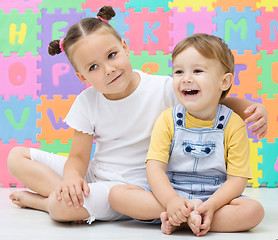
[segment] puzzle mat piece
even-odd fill
[[[214,8],[221,7],[221,10],[224,11],[229,11],[229,7],[236,7],[237,9],[237,11],[244,11],[244,7],[251,7],[252,12],[253,11],[257,11],[256,1],[252,0],[243,0],[245,1],[239,0],[217,0],[217,1],[212,3],[212,5]]]
[[[3,57],[1,52],[0,55],[0,62],[1,82],[0,95],[4,96],[4,100],[10,99],[10,95],[17,95],[19,100],[24,99],[25,95],[32,95],[34,100],[38,98],[37,91],[41,89],[41,84],[37,82],[37,76],[41,75],[41,71],[37,67],[37,62],[41,60],[41,56],[35,56],[37,57],[32,56],[32,53],[25,53],[25,56],[21,57],[17,57],[17,53],[11,53],[11,57]]]
[[[24,143],[24,139],[30,139],[33,143],[37,143],[36,134],[40,133],[40,129],[36,127],[36,122],[39,117],[40,119],[40,114],[36,110],[37,104],[40,104],[40,99],[34,100],[33,101],[32,96],[25,96],[25,100],[18,100],[17,96],[11,96],[9,100],[3,100],[3,96],[0,96],[0,133],[1,131],[0,137],[3,141],[3,143],[8,143],[12,139],[16,139],[18,143]]]
[[[195,12],[190,8],[184,8],[185,12],[179,12],[177,7],[171,9],[172,10],[169,18],[169,22],[172,27],[169,32],[169,38],[173,40],[173,44],[169,45],[169,51],[172,52],[174,47],[179,41],[188,36],[194,33],[201,33],[199,32],[210,34],[214,31],[216,31],[216,24],[213,24],[213,17],[217,13],[214,11],[207,11],[207,8],[201,8],[199,12]]]
[[[274,7],[276,8],[273,8],[273,12],[269,12],[265,11],[265,8],[260,9],[262,15],[257,17],[257,24],[261,24],[261,31],[257,31],[257,38],[261,38],[261,45],[257,47],[259,51],[263,50],[267,50],[267,54],[273,54],[273,49],[277,49],[278,47],[278,7]]]
[[[1,28],[0,32],[1,36],[0,52],[3,52],[4,57],[10,56],[11,52],[17,52],[19,56],[25,56],[25,52],[32,52],[33,56],[38,56],[38,48],[41,47],[41,41],[37,39],[37,35],[41,30],[41,26],[37,26],[37,21],[41,14],[39,13],[33,13],[31,9],[26,9],[25,14],[19,13],[17,9],[12,9],[10,14],[4,14],[2,9],[0,9],[0,16]]]
[[[262,148],[258,148],[258,155],[262,155],[263,159],[262,163],[258,163],[258,170],[262,170],[263,176],[262,174],[262,178],[259,178],[259,184],[261,185],[266,183],[268,188],[276,187],[276,184],[278,184],[278,173],[275,169],[274,167],[276,163],[278,154],[277,150],[278,146],[278,138],[277,140],[276,138],[274,143],[267,143],[267,139],[263,139],[261,140],[262,144]]]
[[[114,10],[116,14],[109,22],[109,24],[113,27],[114,27],[121,37],[123,40],[125,37],[125,32],[129,32],[129,24],[125,24],[125,19],[129,17],[129,13],[128,11],[122,12],[121,13],[120,8],[114,8]],[[91,12],[91,9],[85,9],[84,11],[86,15],[86,17],[96,17],[97,12]],[[127,39],[126,41],[129,46],[129,42]]]
[[[134,9],[128,9],[130,17],[126,19],[126,23],[129,24],[129,32],[125,32],[125,38],[129,40],[129,44],[130,50],[134,51],[135,55],[140,55],[140,51],[149,51],[149,54],[154,55],[158,51],[163,51],[165,55],[169,54],[168,46],[172,43],[168,36],[168,31],[171,27],[168,21],[170,12],[164,12],[162,8],[157,8],[157,12],[151,12],[146,8],[142,8],[142,12],[134,12]]]
[[[40,141],[42,140],[46,140],[46,143],[53,143],[54,139],[61,139],[61,143],[68,143],[68,139],[72,139],[73,133],[73,129],[71,128],[65,123],[63,121],[72,105],[76,97],[75,95],[70,95],[68,99],[61,99],[61,96],[56,95],[51,99],[47,99],[47,95],[44,95],[40,97],[41,99],[41,105],[37,105],[37,111],[41,113],[41,119],[37,119],[37,126],[41,128],[41,134],[37,135],[37,139]]]
[[[258,90],[258,95],[267,94],[268,98],[274,99],[274,95],[278,93],[278,50],[273,50],[273,54],[268,55],[265,50],[260,52],[261,56],[261,60],[258,60],[257,66],[261,67],[261,75],[258,75],[258,81],[262,83],[262,87],[261,90]]]
[[[18,9],[18,12],[21,13],[25,13],[25,10],[28,9],[32,9],[34,13],[38,13],[39,12],[38,5],[42,3],[42,0],[27,0],[29,1],[23,0],[11,0],[7,1],[0,1],[0,9],[4,9],[4,13],[11,13],[10,10],[13,9]]]
[[[100,8],[106,5],[112,6],[114,8],[120,8],[122,13],[126,11],[125,7],[125,3],[129,1],[123,0],[90,0],[86,0],[84,4],[83,2],[81,5],[82,9],[86,9],[87,8],[91,10],[91,12],[95,12],[97,13]]]
[[[46,143],[46,140],[42,140],[40,141],[41,145],[41,150],[56,154],[63,156],[64,156],[68,157],[70,150],[72,142],[72,139],[70,139],[69,138],[68,143],[64,144],[60,142],[62,141],[59,139],[54,139],[52,144],[50,144]],[[91,161],[93,159],[96,146],[96,144],[97,143],[93,142],[91,153],[91,158],[90,156]]]
[[[244,54],[244,50],[251,50],[253,55],[258,53],[257,49],[257,45],[260,45],[261,40],[256,38],[256,33],[259,29],[259,25],[256,22],[256,17],[260,15],[260,11],[251,11],[251,7],[245,7],[243,12],[237,12],[235,7],[230,7],[228,12],[222,12],[220,8],[216,8],[217,14],[213,19],[213,23],[217,23],[217,30],[213,32],[213,35],[220,37],[226,42],[231,50],[237,50],[237,54]]]
[[[39,10],[46,9],[48,13],[54,13],[56,9],[62,9],[62,12],[65,13],[69,13],[70,11],[70,9],[75,9],[77,13],[78,12],[82,12],[83,10],[81,6],[82,4],[86,2],[86,0],[56,0],[58,1],[50,0],[43,0],[42,4],[39,4]]]
[[[142,71],[150,74],[163,75],[163,76],[172,74],[172,70],[169,66],[168,63],[171,59],[171,55],[170,54],[166,55],[165,56],[163,52],[157,51],[155,55],[149,55],[148,51],[143,51],[142,50],[141,55],[134,55],[134,51],[130,51],[130,60],[132,65],[134,69],[138,69]]]
[[[160,1],[154,0],[148,0],[147,2],[144,0],[129,0],[129,3],[125,3],[125,9],[134,8],[135,13],[136,12],[141,12],[142,8],[146,7],[150,9],[148,10],[151,12],[155,12],[156,10],[156,8],[163,8],[165,12],[166,11],[169,11],[170,9],[168,5],[169,4],[169,0],[158,0]]]
[[[7,161],[8,155],[11,149],[17,146],[22,146],[32,148],[40,148],[40,143],[35,143],[37,144],[32,143],[31,140],[25,140],[24,143],[21,144],[16,141],[17,140],[11,139],[10,140],[8,144],[3,144],[2,140],[0,140],[0,153],[1,151],[0,160],[0,186],[2,183],[2,187],[8,187],[15,186],[20,188],[24,187],[20,182],[9,174],[7,166]]]
[[[50,98],[53,98],[53,95],[62,95],[62,99],[67,99],[68,95],[74,95],[78,94],[85,89],[85,84],[83,83],[76,77],[74,69],[69,62],[65,54],[59,54],[54,57],[49,55],[47,51],[50,42],[54,39],[58,39],[64,37],[69,27],[73,24],[80,21],[85,15],[85,12],[77,13],[75,9],[70,9],[70,13],[62,13],[61,9],[57,9],[54,13],[48,13],[45,9],[41,11],[42,13],[42,18],[38,21],[42,26],[42,33],[38,35],[42,42],[42,49],[39,49],[39,52],[42,57],[42,61],[38,62],[38,66],[41,70],[42,74],[38,79],[38,80],[42,85],[41,91],[38,92],[39,96],[42,95],[46,95]]]
[[[273,11],[273,8],[278,6],[278,0],[257,0],[257,8],[260,8],[265,7],[265,10],[268,11]]]
[[[252,54],[252,51],[248,50],[246,50],[243,55],[239,55],[236,51],[232,51],[233,54],[235,59],[235,75],[233,84],[229,93],[230,94],[237,94],[238,97],[243,98],[244,98],[246,94],[252,95],[255,99],[259,97],[258,93],[258,89],[262,89],[262,83],[257,81],[257,75],[261,74],[261,70],[262,69],[257,66],[257,61],[261,59],[261,55],[259,54]]]
[[[193,11],[201,11],[199,10],[203,7],[206,7],[207,9],[207,11],[212,11],[214,10],[213,3],[214,3],[218,0],[200,0],[196,1],[188,0],[173,0],[173,2],[169,2],[169,8],[171,9],[175,7],[179,8],[178,9],[178,11],[185,11],[185,7],[192,7]]]
[[[260,186],[259,182],[258,181],[259,178],[262,178],[262,170],[258,170],[258,163],[262,163],[262,156],[260,155],[258,155],[258,148],[262,148],[262,143],[260,142],[256,143],[252,142],[252,139],[249,139],[250,149],[250,164],[253,178],[247,182],[253,185],[251,186],[256,188]]]
[[[278,130],[277,126],[278,120],[278,107],[277,109],[278,103],[278,94],[274,94],[274,99],[270,99],[266,96],[268,95],[261,95],[262,100],[262,104],[267,108],[268,112],[268,129],[267,134],[265,138],[267,138],[267,142],[273,143],[275,139],[278,135]],[[276,150],[275,150],[276,152],[278,151]]]

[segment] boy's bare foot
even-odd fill
[[[176,226],[172,226],[174,225],[170,224],[168,217],[167,212],[162,212],[160,215],[161,223],[162,221],[161,225],[161,229],[163,233],[169,235],[173,233],[173,232],[177,230],[178,227]]]
[[[191,212],[189,217],[188,218],[187,223],[190,228],[195,235],[199,233],[200,231],[200,227],[202,223],[202,219],[201,215],[197,214],[195,211],[202,203],[202,201],[198,199],[193,199],[192,202],[194,206],[194,211]]]
[[[9,197],[13,203],[21,208],[34,208],[36,209],[45,211],[45,209],[39,208],[38,208],[37,204],[38,202],[46,200],[46,198],[38,194],[27,191],[17,191],[19,192],[15,192],[11,193]]]

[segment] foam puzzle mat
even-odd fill
[[[174,46],[183,38],[194,33],[201,32],[216,35],[224,39],[232,50],[235,57],[235,79],[230,95],[248,99],[265,105],[269,114],[269,124],[267,136],[260,141],[249,133],[249,138],[251,149],[251,164],[253,179],[248,182],[253,187],[265,186],[270,187],[277,187],[278,181],[278,69],[278,0],[201,0],[195,1],[185,0],[37,0],[0,0],[0,79],[0,186],[5,187],[23,187],[20,183],[9,174],[7,168],[7,157],[10,150],[16,146],[22,146],[38,148],[47,151],[67,155],[70,148],[73,131],[62,120],[66,115],[77,95],[87,87],[78,80],[71,66],[63,53],[52,58],[47,52],[49,42],[55,39],[63,38],[69,26],[86,17],[95,17],[99,8],[105,5],[110,5],[116,10],[116,17],[109,22],[128,43],[131,51],[130,57],[133,67],[141,70],[150,74],[171,75],[172,70],[171,55]],[[95,147],[95,143],[92,150],[92,157]]]

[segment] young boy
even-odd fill
[[[260,223],[264,215],[263,207],[257,201],[241,196],[246,186],[248,179],[251,178],[249,143],[245,124],[242,119],[228,108],[219,104],[219,100],[224,99],[232,85],[234,70],[234,59],[230,50],[220,38],[205,34],[195,34],[182,40],[175,48],[172,55],[173,61],[173,87],[180,104],[163,112],[155,123],[147,158],[147,176],[150,187],[116,186],[110,191],[110,204],[116,211],[141,220],[148,220],[160,216],[162,223],[162,232],[170,234],[186,222],[196,236],[205,235],[208,231],[229,232],[249,230]],[[140,208],[143,203],[150,206],[147,213]]]

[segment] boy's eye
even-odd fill
[[[89,69],[89,71],[93,71],[93,70],[97,69],[98,65],[97,64],[93,64]]]
[[[113,52],[108,55],[108,59],[113,58],[115,57],[117,53],[115,52]]]
[[[173,73],[176,74],[182,74],[184,72],[181,70],[177,70]]]
[[[199,73],[203,72],[203,71],[199,69],[195,69],[194,72],[195,73]]]

